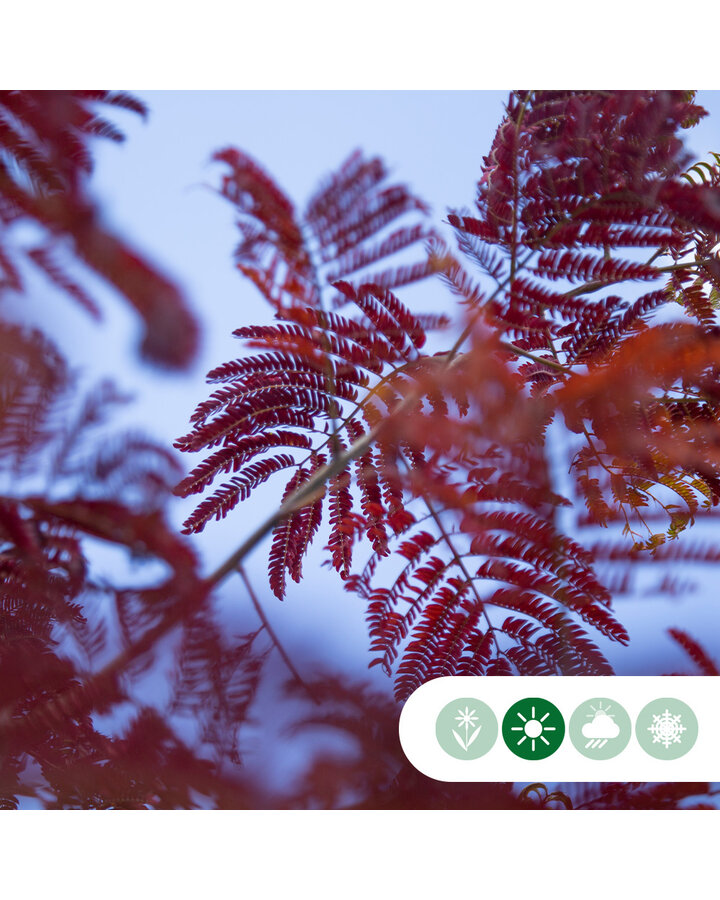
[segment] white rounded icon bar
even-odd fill
[[[409,697],[401,713],[399,727],[401,746],[411,765],[434,780],[450,782],[546,781],[551,782],[594,781],[720,781],[720,677],[694,676],[525,676],[521,677],[443,677],[424,684]],[[532,718],[523,726],[523,706],[514,706],[527,698],[541,698],[558,708],[564,720],[565,734],[559,746],[546,758],[523,758],[519,752],[532,756],[527,740],[522,751],[509,749],[517,735],[536,735]],[[497,720],[497,736],[482,756],[476,756],[479,738],[470,746],[465,734],[472,699],[479,701],[478,710],[488,706]],[[597,741],[589,729],[582,733],[589,736],[586,755],[577,747],[585,744],[571,739],[570,724],[573,713],[579,710],[591,721],[593,710],[604,725],[606,737]],[[626,743],[610,724],[615,711],[605,702],[592,704],[593,698],[610,698],[629,715],[631,732]],[[456,726],[446,707],[460,697],[463,701]],[[608,759],[607,741],[620,740],[624,748]],[[479,713],[470,720],[471,735],[483,724]],[[503,720],[512,706],[521,711],[510,714],[504,739]],[[448,731],[456,750],[448,753],[444,731]],[[647,708],[655,702],[668,698],[677,704],[661,703],[662,709]],[[457,727],[460,737],[453,742],[451,731]],[[468,745],[467,758],[463,758],[462,745]]]

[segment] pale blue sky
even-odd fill
[[[142,425],[168,444],[185,431],[192,408],[209,393],[203,377],[208,369],[237,355],[241,345],[230,334],[238,325],[267,320],[270,312],[253,287],[236,273],[231,256],[236,240],[232,208],[208,188],[218,184],[220,167],[207,164],[214,151],[233,144],[253,155],[301,208],[321,177],[335,167],[356,147],[384,157],[397,180],[407,183],[432,205],[438,222],[450,207],[471,205],[482,161],[501,116],[506,92],[137,92],[151,110],[146,124],[119,113],[129,141],[120,147],[97,141],[94,187],[109,221],[184,286],[204,328],[203,352],[191,373],[172,377],[132,362],[135,322],[119,303],[107,301],[105,326],[100,329],[63,301],[46,311],[56,323],[59,339],[96,374],[109,374],[137,394],[137,403],[125,415],[129,424]],[[382,676],[366,671],[368,656],[363,604],[343,591],[337,576],[317,569],[322,554],[311,555],[302,585],[292,584],[282,607],[266,590],[267,541],[253,556],[247,567],[267,606],[270,617],[290,648],[301,656],[321,657],[389,685]],[[621,617],[636,639],[630,650],[607,646],[619,671],[632,672],[646,652],[665,646],[663,628],[676,623],[702,634],[707,618],[707,597],[680,601],[644,599],[622,606]],[[244,538],[278,495],[280,484],[264,488],[257,502],[242,505],[223,523],[211,523],[204,534],[193,539],[202,550],[209,572]],[[711,111],[710,119],[688,134],[693,151],[701,156],[720,147],[720,94],[701,92],[698,99]],[[236,580],[224,592],[229,612],[246,608],[242,590]],[[193,499],[175,503],[178,523],[194,505]],[[439,307],[452,301],[439,285],[433,288]],[[682,657],[668,645],[670,665],[679,665]]]
[[[139,365],[126,365],[135,327],[132,316],[117,304],[107,304],[106,328],[97,330],[74,311],[63,307],[62,316],[75,322],[84,339],[73,338],[75,353],[83,351],[92,367],[120,376],[121,383],[135,390],[139,400],[130,413],[133,422],[142,422],[163,440],[171,441],[186,431],[189,416],[196,403],[208,395],[204,374],[212,367],[238,355],[241,345],[231,334],[239,325],[269,320],[269,310],[251,285],[242,280],[231,262],[236,239],[232,208],[208,188],[219,183],[221,166],[208,164],[213,152],[232,143],[253,155],[301,208],[319,180],[357,147],[386,159],[395,179],[407,183],[433,206],[439,222],[449,205],[471,204],[481,163],[502,114],[505,92],[315,92],[138,92],[151,109],[147,124],[122,116],[129,140],[121,147],[98,142],[94,186],[110,222],[172,274],[185,289],[204,327],[203,354],[191,373],[174,378]],[[315,553],[306,566],[307,579],[300,585],[292,584],[283,607],[269,594],[266,601],[275,625],[300,652],[319,653],[364,674],[368,659],[363,605],[344,591],[338,577],[317,568],[323,555]],[[192,538],[204,553],[209,571],[241,541],[283,488],[276,482],[222,523],[211,523],[204,534]],[[254,553],[248,567],[261,594],[266,584],[267,543]],[[176,502],[178,523],[193,508],[198,498]],[[242,600],[242,591],[236,582],[226,590],[230,608]],[[452,301],[446,293],[435,289],[441,306]]]

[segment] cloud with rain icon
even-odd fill
[[[599,708],[591,707],[594,712],[587,715],[592,716],[592,720],[582,727],[582,736],[589,740],[585,746],[586,749],[601,749],[608,741],[618,737],[620,733],[620,727],[613,721],[614,716],[607,711],[612,707],[610,706],[603,710],[601,703]]]

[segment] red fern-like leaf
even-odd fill
[[[385,188],[386,170],[379,160],[367,160],[356,152],[315,194],[302,217],[270,177],[242,152],[228,149],[215,157],[231,169],[223,179],[222,192],[237,208],[242,239],[235,255],[239,266],[270,302],[279,321],[271,325],[241,327],[234,333],[262,352],[219,366],[208,375],[210,381],[223,383],[192,415],[193,430],[175,444],[181,450],[195,452],[218,447],[178,485],[176,492],[184,496],[205,490],[217,477],[232,472],[238,474],[203,502],[185,523],[186,531],[200,531],[210,518],[222,518],[253,489],[281,467],[297,467],[291,491],[306,481],[308,462],[348,450],[382,419],[382,410],[400,402],[426,339],[425,322],[407,309],[391,288],[430,275],[444,265],[435,258],[411,266],[377,271],[358,285],[336,279],[356,274],[432,236],[421,223],[402,227],[386,235],[385,228],[408,213],[426,213],[425,206],[402,187]],[[402,487],[391,476],[381,476],[382,457],[372,450],[359,456],[352,471],[343,471],[329,481],[331,562],[345,577],[349,576],[353,543],[364,532],[379,551],[385,543],[387,531],[400,532],[412,521],[403,510]],[[321,521],[323,498],[275,528],[270,566],[271,584],[278,597],[284,595],[286,572],[298,579],[303,554]],[[347,309],[342,314],[326,309],[324,288],[330,300]],[[448,319],[429,316],[427,325],[441,328]],[[271,448],[283,446],[290,453],[267,457]],[[362,515],[354,511],[358,491]]]
[[[97,318],[100,309],[78,280],[70,276],[56,249],[62,239],[71,239],[76,258],[112,285],[138,313],[146,329],[141,350],[150,361],[172,367],[183,367],[193,359],[197,343],[197,325],[179,289],[129,245],[100,223],[97,209],[87,189],[87,175],[92,167],[88,139],[98,136],[117,141],[124,137],[114,125],[93,112],[97,105],[116,107],[144,115],[145,107],[139,100],[121,92],[95,91],[1,91],[0,96],[0,269],[5,272],[4,285],[18,291],[24,288],[22,253],[5,241],[5,226],[23,219],[37,224],[45,234],[44,241],[23,254],[45,273],[56,286]]]

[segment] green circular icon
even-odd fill
[[[565,725],[562,715],[555,705],[543,698],[525,698],[512,705],[504,716],[502,727],[503,738],[508,748],[516,755],[527,760],[547,758],[557,750],[564,739]]]
[[[698,723],[695,714],[687,704],[675,698],[659,698],[646,705],[641,711],[637,719],[635,729],[639,744],[649,755],[662,760],[670,760],[679,758],[686,754],[694,745],[698,734]]]
[[[604,760],[613,758],[626,748],[632,733],[632,724],[628,713],[617,701],[607,698],[594,698],[584,702],[573,713],[570,719],[568,731],[571,742],[582,755],[591,759]]]
[[[498,728],[497,719],[488,705],[475,698],[459,698],[446,705],[439,714],[436,721],[436,734],[438,742],[445,752],[458,759],[470,760],[479,758],[489,751],[497,740]]]

